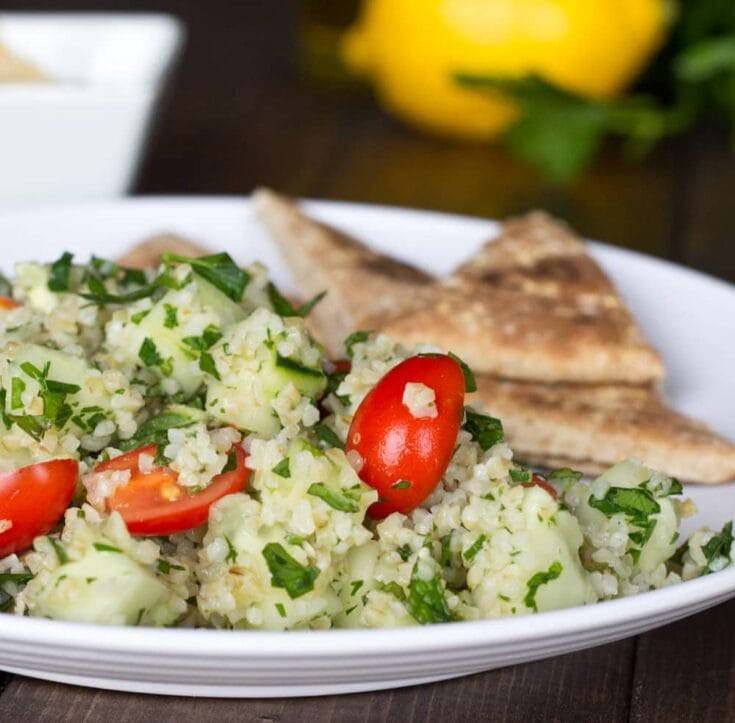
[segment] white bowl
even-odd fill
[[[45,13],[0,13],[0,38],[11,51],[35,63],[53,81],[49,83],[0,83],[0,207],[46,202],[97,200],[118,197],[129,190],[143,153],[157,101],[179,51],[183,37],[182,24],[173,17],[157,14]]]

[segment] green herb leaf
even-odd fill
[[[194,272],[206,280],[234,301],[239,303],[250,280],[250,275],[245,271],[239,268],[227,252],[196,258],[190,258],[173,254],[162,254],[162,260],[167,263],[175,262],[189,264]]]
[[[547,481],[576,482],[582,478],[583,473],[565,466],[564,468],[559,468],[552,471],[546,476]]]
[[[351,596],[354,596],[359,590],[363,585],[363,580],[353,580],[351,583],[351,593],[350,591]]]
[[[138,355],[145,365],[149,367],[158,366],[162,363],[162,359],[153,340],[149,337],[145,337],[144,341],[143,341],[139,350]]]
[[[28,582],[33,579],[34,575],[31,573],[0,573],[0,585],[6,583],[23,584]]]
[[[317,566],[304,566],[296,560],[278,543],[269,543],[263,548],[262,553],[271,574],[271,583],[272,587],[285,589],[291,599],[295,599],[313,590],[315,581],[321,572]]]
[[[121,549],[115,546],[106,543],[94,542],[93,547],[98,551],[105,552],[118,553],[122,553]]]
[[[477,385],[475,377],[469,366],[459,357],[450,351],[447,355],[460,365],[464,379],[465,385],[465,393],[477,392]]]
[[[349,358],[352,359],[354,352],[354,346],[358,343],[363,343],[367,341],[372,331],[370,330],[360,330],[354,332],[347,337],[344,342],[346,352]]]
[[[22,394],[26,389],[26,385],[22,378],[18,377],[13,377],[11,381],[11,408],[12,410],[23,408]]]
[[[228,548],[228,553],[226,557],[225,556],[225,561],[229,563],[236,563],[238,555],[237,551],[230,539],[226,534],[224,537]]]
[[[182,343],[191,349],[198,352],[209,350],[223,335],[220,329],[214,325],[210,324],[204,330],[200,336],[189,336],[182,339]]]
[[[202,352],[199,359],[199,368],[219,381],[221,378],[214,359],[209,352]]]
[[[413,570],[409,588],[407,606],[410,613],[419,624],[448,622],[452,620],[452,615],[447,605],[438,570],[434,577],[427,581],[418,576],[419,563],[417,562]]]
[[[69,563],[70,559],[66,550],[62,543],[52,537],[47,538],[50,543],[56,554],[59,564],[62,565]]]
[[[471,562],[478,553],[482,548],[486,540],[486,534],[481,534],[470,547],[463,551],[462,555],[466,561]]]
[[[333,429],[323,422],[318,424],[314,428],[314,432],[318,439],[325,444],[326,448],[335,448],[344,450],[344,444]]]
[[[512,468],[508,471],[512,482],[521,484],[531,482],[532,478],[532,473],[530,470],[523,468]]]
[[[391,594],[395,597],[402,602],[406,602],[407,598],[405,592],[398,582],[394,581],[390,581],[392,582],[382,584],[379,589],[384,592]]]
[[[505,440],[502,422],[497,418],[475,412],[469,407],[465,407],[465,421],[462,427],[471,434],[474,441],[476,441],[485,452],[496,444],[504,442]]]
[[[165,315],[164,322],[164,327],[170,329],[176,328],[178,325],[177,312],[177,308],[170,304],[166,303],[164,305]]]
[[[319,368],[308,367],[301,362],[295,359],[277,354],[276,357],[276,365],[291,370],[303,375],[318,378],[323,378],[325,375],[323,371]]]
[[[401,558],[404,562],[408,560],[412,553],[412,549],[411,549],[410,545],[406,544],[397,548],[397,552]]]
[[[56,292],[61,292],[68,291],[69,285],[70,272],[73,258],[72,254],[68,252],[64,252],[60,258],[53,263],[50,267],[48,283],[47,283],[49,290]]]
[[[649,490],[643,487],[632,488],[610,487],[604,498],[599,499],[591,495],[588,501],[590,506],[600,511],[608,517],[621,513],[639,530],[629,534],[629,539],[639,547],[629,550],[635,563],[639,559],[641,549],[650,538],[656,524],[656,520],[650,517],[660,511],[660,506]]]
[[[185,428],[194,424],[195,420],[190,416],[175,412],[163,412],[158,415],[149,419],[142,423],[134,436],[117,444],[122,451],[127,451],[154,443],[160,446],[168,443],[167,433],[169,429]]]
[[[730,552],[734,541],[733,534],[733,522],[731,521],[724,525],[721,532],[713,537],[702,547],[702,551],[705,556],[707,563],[703,575],[712,572],[712,565],[719,557],[725,557],[730,562]]]
[[[412,486],[411,482],[407,480],[400,480],[392,485],[390,489],[399,490],[407,489]]]
[[[326,290],[321,292],[300,307],[296,307],[285,297],[281,294],[275,285],[272,282],[268,284],[267,290],[269,298],[275,313],[283,317],[298,317],[305,318],[324,297],[327,293]]]
[[[280,461],[277,465],[272,468],[272,472],[284,478],[291,478],[290,465],[290,461],[288,456]]]
[[[286,618],[287,616],[284,604],[283,603],[275,603],[275,607],[281,618]]]
[[[351,513],[359,511],[359,506],[357,501],[351,494],[352,491],[343,489],[337,490],[322,483],[312,483],[306,493],[321,499],[330,506],[339,511]]]
[[[536,600],[536,595],[539,587],[559,578],[563,570],[561,562],[555,561],[551,565],[547,571],[534,574],[529,580],[527,584],[527,593],[524,599],[524,604],[533,611],[538,612]]]

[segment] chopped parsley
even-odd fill
[[[402,602],[406,602],[407,598],[405,592],[401,586],[395,581],[390,581],[392,582],[382,584],[380,587],[380,590],[387,593],[392,595]]]
[[[713,571],[712,565],[720,558],[724,557],[730,560],[730,553],[734,541],[733,534],[733,522],[731,521],[724,525],[721,532],[710,539],[706,544],[702,546],[702,551],[706,559],[706,566],[703,574],[707,574]]]
[[[320,573],[320,569],[315,566],[304,566],[296,560],[278,543],[269,543],[263,548],[262,553],[271,574],[271,583],[272,587],[285,589],[291,599],[295,599],[313,590],[314,583]]]
[[[486,540],[486,534],[481,534],[470,547],[463,551],[462,555],[466,561],[471,562],[482,548]]]
[[[267,288],[268,296],[271,303],[276,314],[283,317],[298,317],[305,318],[325,296],[327,292],[326,290],[321,292],[305,303],[297,308],[285,297],[280,292],[274,284],[270,282]]]
[[[250,280],[250,275],[245,271],[239,268],[227,252],[196,258],[190,258],[169,253],[162,256],[163,261],[168,264],[172,262],[188,264],[196,274],[203,278],[235,302],[239,303]]]
[[[339,511],[351,513],[359,511],[359,505],[352,490],[344,489],[337,490],[322,483],[312,483],[308,489],[307,493],[323,500],[326,504]]]
[[[130,319],[133,324],[139,325],[144,318],[150,313],[150,309],[145,309],[147,310],[142,310],[131,315]]]
[[[161,365],[162,359],[153,340],[149,337],[145,337],[144,341],[143,341],[139,350],[138,355],[145,365],[149,367]]]
[[[448,608],[442,587],[439,572],[429,580],[422,579],[418,573],[419,563],[417,562],[413,570],[409,588],[407,606],[410,613],[419,624],[447,622],[452,621],[452,615]]]
[[[448,352],[448,356],[458,363],[462,371],[465,384],[465,393],[477,392],[477,384],[473,373],[469,366],[459,357],[450,351]]]
[[[583,473],[568,467],[564,467],[551,471],[546,477],[547,481],[559,481],[563,483],[571,483],[579,481],[582,477]]]
[[[13,377],[11,381],[11,409],[15,410],[23,407],[22,395],[26,388],[25,382],[19,377]]]
[[[410,545],[406,544],[397,548],[397,552],[401,558],[404,562],[408,560],[412,553],[412,549],[411,549]]]
[[[49,271],[49,276],[47,284],[49,290],[56,292],[63,292],[68,291],[69,287],[70,274],[73,256],[70,252],[64,252],[61,257],[51,264]]]
[[[177,312],[177,308],[170,304],[164,303],[165,316],[163,324],[165,328],[172,329],[178,326]]]
[[[406,480],[400,480],[392,485],[391,489],[398,490],[409,489],[412,485],[411,481]]]
[[[351,583],[351,593],[350,591],[351,596],[354,596],[360,589],[363,585],[363,580],[353,580]]]
[[[70,559],[66,550],[62,543],[50,536],[48,539],[50,543],[56,554],[59,564],[62,565],[69,563]]]
[[[650,491],[643,486],[634,488],[610,487],[603,498],[589,497],[589,505],[605,514],[608,518],[620,513],[624,514],[628,521],[638,529],[629,534],[629,538],[637,547],[630,550],[633,561],[637,562],[640,556],[641,549],[650,538],[656,525],[656,520],[651,516],[660,512],[660,506]]]
[[[559,578],[563,570],[563,566],[559,561],[555,561],[550,566],[548,570],[536,573],[529,580],[527,584],[528,589],[524,600],[524,604],[535,612],[539,612],[536,601],[536,595],[539,587]]]
[[[462,427],[471,434],[474,441],[476,441],[485,452],[496,444],[504,442],[505,440],[502,423],[499,419],[488,415],[484,415],[476,412],[467,406],[465,409],[465,421]]]
[[[205,328],[200,336],[190,336],[182,338],[182,343],[194,351],[204,352],[210,349],[217,341],[221,339],[223,335],[221,331],[217,326],[210,324]]]
[[[228,548],[228,552],[224,560],[229,563],[236,563],[238,555],[237,551],[230,539],[226,534],[224,538]]]
[[[275,607],[281,618],[286,618],[287,616],[285,608],[285,607],[282,603],[278,602],[280,603],[275,603]]]
[[[276,357],[276,365],[296,372],[300,374],[317,378],[322,378],[325,376],[323,371],[318,368],[309,367],[295,359],[277,354]]]
[[[157,568],[161,573],[166,574],[170,573],[171,569],[182,571],[187,570],[184,566],[172,563],[170,561],[160,558],[157,562]]]
[[[201,352],[199,360],[199,368],[206,373],[218,380],[222,380],[214,359],[209,352]]]
[[[512,468],[508,471],[512,482],[517,483],[526,483],[531,482],[532,478],[532,473],[530,470],[523,468]]]
[[[325,423],[319,423],[314,428],[314,432],[318,439],[329,448],[335,448],[344,450],[344,444],[334,430]]]
[[[282,459],[279,463],[272,468],[272,472],[284,478],[290,478],[291,474],[290,469],[290,461],[288,457]]]
[[[168,430],[182,428],[192,425],[195,421],[191,416],[171,411],[158,414],[142,423],[134,436],[117,444],[122,451],[127,451],[151,444],[164,445],[168,443]]]
[[[98,551],[105,552],[118,553],[122,553],[121,549],[115,546],[106,543],[94,542],[93,547]]]
[[[360,330],[352,333],[344,340],[344,344],[348,357],[352,360],[354,352],[354,346],[358,343],[363,343],[367,341],[372,331],[370,330]]]

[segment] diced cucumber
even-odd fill
[[[215,419],[264,436],[275,435],[282,426],[271,403],[289,382],[294,385],[301,395],[316,399],[325,391],[327,382],[325,374],[319,369],[309,368],[295,360],[282,357],[272,350],[271,356],[261,361],[258,370],[242,369],[234,382],[226,380],[222,381],[212,379],[208,382],[206,409]]]
[[[34,309],[44,313],[50,313],[56,306],[58,302],[57,295],[48,288],[49,272],[49,266],[36,263],[17,263],[16,268],[16,286],[21,289],[26,302]]]
[[[162,581],[149,569],[133,560],[124,553],[102,539],[88,548],[83,558],[57,567],[38,590],[35,579],[27,588],[32,615],[70,621],[103,624],[135,625],[140,623],[158,625],[168,625],[174,623],[177,615],[165,604],[171,595]]]
[[[76,415],[84,410],[97,410],[101,412],[110,408],[110,393],[106,390],[99,374],[83,359],[60,351],[33,344],[17,344],[8,349],[8,364],[2,375],[2,386],[6,391],[6,412],[13,415],[29,413],[38,414],[37,410],[27,411],[18,397],[18,390],[22,389],[32,396],[38,395],[41,385],[33,374],[29,374],[27,365],[31,365],[35,370],[46,371],[46,379],[76,388],[75,392],[67,393],[64,401],[72,408],[72,414],[67,420],[67,424]],[[15,387],[16,394],[12,394]]]
[[[203,312],[209,315],[221,331],[247,316],[244,309],[204,279],[194,275],[191,285],[195,289],[190,309],[181,309],[178,304],[179,292],[170,291],[152,307],[149,313],[137,324],[129,322],[117,343],[123,353],[138,364],[143,363],[138,354],[147,338],[154,345],[156,354],[163,360],[164,365],[153,365],[149,367],[160,376],[174,378],[185,394],[193,394],[204,381],[204,373],[198,365],[198,352],[183,341],[191,335],[191,328],[185,320]],[[179,318],[173,323],[172,308]]]

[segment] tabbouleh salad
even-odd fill
[[[328,360],[303,320],[317,299],[298,308],[278,292],[261,264],[239,268],[226,253],[195,259],[167,255],[158,269],[132,270],[98,258],[79,266],[67,252],[52,264],[19,263],[15,282],[0,291],[0,610],[21,615],[106,624],[281,630],[398,626],[518,615],[600,601],[650,590],[722,569],[734,559],[732,522],[719,531],[700,530],[682,544],[678,531],[679,519],[695,512],[677,481],[627,459],[589,483],[571,468],[540,475],[516,463],[503,437],[502,422],[471,406],[472,372],[455,356],[430,347],[405,350],[383,335],[360,330],[345,340],[346,359]]]

